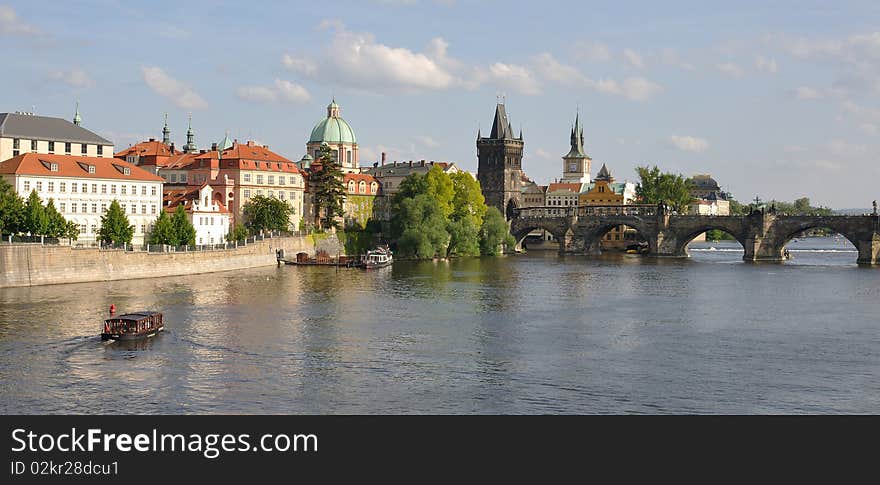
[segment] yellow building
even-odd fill
[[[604,163],[602,167],[592,183],[586,185],[587,190],[581,192],[578,197],[578,207],[602,205],[624,205],[632,202],[635,196],[634,185],[628,182],[616,183]],[[602,249],[625,249],[629,239],[633,238],[635,231],[625,226],[618,226],[613,228],[603,237],[601,244]]]

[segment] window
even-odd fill
[[[81,153],[82,155],[86,155],[87,153],[87,144],[81,144]]]
[[[151,212],[152,214],[156,214],[156,205],[151,205]]]
[[[294,191],[290,191],[289,193],[289,197],[291,200],[295,200],[295,193]]]
[[[351,165],[352,161],[352,151],[350,150],[348,150],[346,154],[346,161],[348,165]]]
[[[268,192],[268,196],[270,197],[274,197],[274,192],[273,190],[269,190]]]
[[[65,153],[66,155],[70,155],[71,153],[71,143],[69,142],[65,142]]]
[[[101,206],[101,212],[102,214],[107,212],[107,207],[106,203],[102,203]]]
[[[87,225],[85,224],[81,224],[79,227],[79,233],[82,234],[86,234],[87,232]]]
[[[168,180],[172,183],[176,183],[177,181],[177,175],[172,173],[171,175],[170,173]]]
[[[352,180],[350,180],[348,186],[348,190],[350,193],[354,193],[355,191],[355,182]]]
[[[20,139],[16,139],[18,138],[14,139],[13,140],[13,149],[17,150],[20,149]]]
[[[258,196],[262,196],[263,195],[263,191],[260,189],[259,188],[256,192]]]
[[[66,203],[63,202],[59,204],[60,210],[62,213],[66,212]]]
[[[151,191],[151,195],[153,196],[157,195],[157,188],[156,186],[152,186]]]
[[[97,226],[94,224],[92,224],[91,227],[91,233],[93,234],[97,234]]]
[[[98,191],[98,185],[96,184],[92,184],[92,193],[97,193]]]
[[[72,193],[76,193],[78,188],[78,184],[74,182],[71,185],[71,191]]]
[[[37,141],[35,140],[31,140],[31,150],[32,152],[36,152],[37,150]]]
[[[366,186],[365,181],[360,181],[359,184],[359,193],[364,194],[366,193]]]
[[[284,200],[285,196],[284,195],[284,191],[279,191],[279,198],[280,200]]]
[[[54,147],[55,143],[54,141],[49,141],[48,144],[48,153],[50,154],[54,154],[55,146]]]
[[[243,176],[244,183],[245,182],[251,182],[251,174],[249,173],[245,173]]]
[[[97,213],[97,203],[92,203],[91,207],[92,209],[92,213]]]
[[[72,203],[71,206],[71,211],[72,213],[76,213],[77,211],[77,205],[74,203]]]
[[[279,185],[285,185],[286,181],[286,178],[283,176],[279,176],[279,180],[278,181]]]
[[[59,184],[59,188],[61,193],[65,193],[66,191],[66,182],[60,182]]]
[[[87,205],[86,203],[82,203],[81,206],[81,212],[85,214],[86,212],[87,214]]]
[[[50,192],[54,192],[54,183],[53,181],[49,181],[47,184],[48,188],[47,191]]]
[[[123,213],[127,210],[127,204],[121,204],[121,208]]]
[[[121,185],[120,190],[121,188],[121,195],[127,195],[127,186],[125,185]]]
[[[261,185],[263,184],[263,175],[257,175],[256,178],[256,184]]]
[[[92,174],[96,173],[96,169],[94,165],[89,165],[88,168],[88,173]]]
[[[141,226],[141,232],[142,234],[146,234],[146,226],[147,225],[143,224]]]
[[[103,145],[97,145],[97,155],[101,156],[102,154],[103,156]]]
[[[243,193],[244,198],[250,198],[251,191],[249,189],[245,189]]]
[[[147,187],[148,186],[142,186],[141,189],[141,195],[144,196],[146,195]]]
[[[147,212],[147,207],[145,203],[143,206],[142,204],[142,208],[141,212],[142,214],[146,214]]]
[[[110,193],[112,194],[116,194],[117,185],[113,184],[110,186]]]
[[[270,185],[274,184],[275,179],[274,175],[268,175],[268,184],[270,184]]]
[[[42,192],[42,183],[41,181],[37,181],[36,184],[36,191],[38,192]]]
[[[29,192],[30,190],[30,182],[29,180],[25,180],[23,183],[23,187],[24,191]]]
[[[187,174],[180,174],[179,177],[179,182],[183,183],[186,182],[187,182]]]
[[[132,214],[136,214],[137,212],[137,208],[136,204],[132,204],[131,211]]]
[[[137,195],[137,186],[133,185],[131,187],[131,195]]]
[[[101,187],[101,192],[102,194],[106,194],[107,192],[107,186],[106,184],[102,184]]]

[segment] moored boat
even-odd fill
[[[101,335],[102,340],[114,340],[125,341],[130,340],[143,339],[154,336],[160,332],[164,331],[163,313],[152,311],[145,311],[126,314],[118,316],[112,316],[113,312],[111,310],[111,317],[104,321],[103,331]]]
[[[389,248],[381,247],[374,250],[368,251],[364,259],[364,269],[375,269],[390,266],[393,262],[393,255]]]

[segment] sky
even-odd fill
[[[175,144],[183,146],[190,113],[198,146],[206,148],[229,132],[234,139],[256,141],[295,161],[302,157],[312,127],[326,115],[326,106],[334,96],[359,140],[362,165],[372,164],[385,151],[389,160],[447,160],[476,173],[476,133],[490,130],[497,100],[504,100],[513,128],[524,132],[523,170],[542,185],[560,178],[574,116],[579,112],[594,176],[604,162],[618,181],[637,181],[634,168],[643,164],[686,175],[709,173],[738,200],[810,198],[814,204],[840,208],[868,208],[880,193],[880,2],[755,1],[624,2],[479,0],[408,0],[276,2],[70,0],[66,1],[0,1],[0,51],[4,67],[0,79],[0,112],[33,111],[41,115],[71,118],[78,99],[84,126],[113,141],[118,149],[160,134],[166,112]]]

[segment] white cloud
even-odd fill
[[[575,44],[573,53],[572,54],[576,60],[595,61],[608,61],[612,58],[610,49],[604,44],[600,42],[592,42],[580,41]]]
[[[189,87],[177,80],[171,77],[160,68],[153,66],[142,66],[142,72],[144,81],[154,92],[168,99],[177,106],[184,109],[202,109],[207,108],[208,104],[204,99]]]
[[[562,64],[549,53],[545,52],[533,58],[533,63],[536,69],[545,79],[567,85],[573,85],[586,82],[586,78],[575,67]]]
[[[526,67],[518,65],[497,62],[489,66],[489,74],[491,79],[498,85],[503,88],[511,89],[522,94],[531,95],[536,95],[541,93],[541,87],[531,71]]]
[[[626,62],[632,66],[636,68],[641,69],[645,67],[643,57],[636,52],[629,48],[623,49],[623,55]]]
[[[86,72],[78,68],[73,68],[69,70],[53,70],[49,72],[49,78],[53,81],[63,83],[75,88],[90,88],[94,86],[94,82]]]
[[[708,140],[701,138],[690,136],[684,136],[672,135],[669,140],[672,146],[682,151],[699,152],[705,151],[709,146]]]
[[[715,65],[716,69],[725,74],[737,78],[742,77],[743,73],[742,68],[737,65],[733,63],[727,62],[729,63],[719,63]]]
[[[761,55],[757,55],[755,60],[755,64],[758,71],[774,74],[778,72],[778,67],[775,59],[770,58],[768,59]]]
[[[239,87],[236,91],[236,95],[241,99],[246,101],[269,104],[281,102],[300,103],[309,101],[311,97],[307,90],[301,85],[285,80],[275,78],[274,85],[270,87],[262,86],[247,86]]]
[[[644,101],[662,90],[661,86],[653,82],[641,77],[630,77],[620,82],[610,79],[602,79],[592,82],[593,87],[601,92],[618,95],[622,96],[633,101]]]
[[[542,148],[537,148],[534,153],[537,158],[546,160],[550,160],[555,158],[555,157]]]
[[[311,77],[317,72],[318,68],[317,64],[313,61],[306,58],[294,57],[288,54],[283,54],[282,61],[283,65],[292,71],[303,75]]]
[[[415,138],[419,143],[428,148],[436,148],[441,144],[432,138],[432,137],[424,135],[420,135],[415,137]]]
[[[869,123],[863,123],[859,125],[860,130],[870,135],[876,135],[880,132],[880,128],[877,124]]]
[[[819,99],[823,97],[822,93],[818,89],[810,87],[805,86],[801,86],[795,89],[795,94],[797,99],[806,100],[810,100]]]
[[[659,58],[663,64],[677,67],[689,71],[693,71],[697,68],[692,64],[681,59],[675,49],[669,48],[663,48],[660,53]]]
[[[40,33],[39,29],[22,21],[11,7],[3,5],[0,5],[0,34],[17,35],[34,35]]]
[[[851,143],[847,141],[839,139],[835,139],[826,143],[825,148],[828,153],[837,157],[859,157],[865,155],[868,151],[867,145],[861,144]]]

